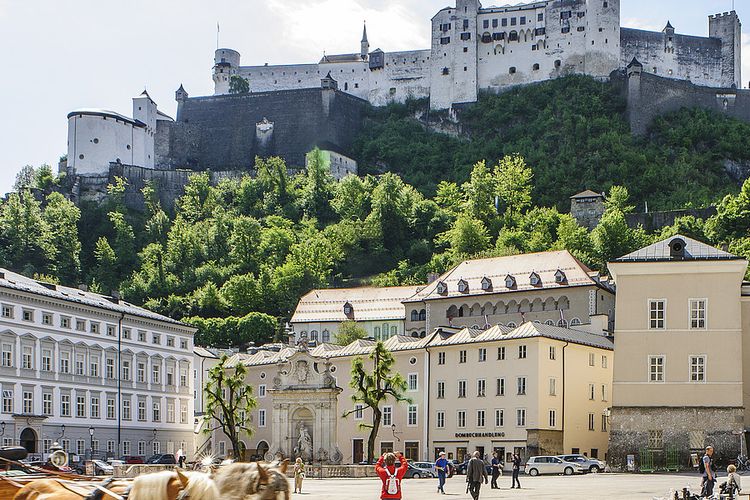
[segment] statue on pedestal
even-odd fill
[[[313,459],[313,454],[312,439],[304,423],[300,423],[298,440],[296,450],[295,449],[296,455],[302,457],[304,461],[309,461]]]

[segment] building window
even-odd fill
[[[543,20],[544,18],[544,14],[543,13],[539,13],[538,15],[537,13],[537,18],[538,22],[544,21]]]
[[[85,355],[83,354],[76,354],[75,367],[75,374],[79,376],[83,376],[85,373]]]
[[[663,449],[663,430],[648,430],[648,449]]]
[[[152,444],[152,453],[155,454],[159,454],[161,449],[160,446],[160,442],[158,441],[154,441]],[[220,443],[223,444],[223,443],[224,442]]]
[[[417,426],[418,409],[417,405],[409,405],[407,412],[407,426]]]
[[[258,386],[258,397],[261,398],[265,398],[267,394],[267,386],[264,384],[262,384]]]
[[[418,375],[414,373],[408,375],[408,390],[411,391],[417,391],[418,389]]]
[[[109,336],[114,337],[116,331],[114,326],[112,325],[107,325],[106,330],[106,335]]]
[[[517,380],[517,394],[520,395],[525,395],[526,393],[526,377],[518,377]]]
[[[153,334],[152,337],[152,344],[159,345],[160,343],[160,335],[158,334]]]
[[[497,359],[501,361],[504,360],[505,360],[505,348],[503,345],[502,347],[498,347],[497,355]]]
[[[484,379],[480,379],[478,380],[477,381],[477,397],[485,397],[486,395],[486,380]]]
[[[505,379],[503,378],[500,378],[496,379],[496,395],[499,396],[504,396],[505,394]]]
[[[441,429],[445,428],[445,412],[443,411],[438,411],[436,415],[436,427]]]
[[[28,322],[33,322],[34,320],[34,314],[32,310],[24,309],[22,311],[22,320]]]
[[[550,410],[549,411],[549,427],[555,428],[556,424],[556,410],[552,409]]]
[[[91,322],[90,325],[90,332],[93,334],[99,334],[100,330],[100,326],[99,323],[93,322]]]
[[[556,358],[556,347],[554,346],[550,346],[549,349],[549,359],[551,360],[555,360]]]
[[[160,402],[156,401],[158,402],[153,402],[152,407],[152,419],[155,423],[160,421]]]
[[[479,351],[479,362],[485,362],[487,358],[487,352],[486,348],[480,348]]]
[[[478,410],[477,413],[477,427],[480,428],[484,428],[485,426],[485,410]]]
[[[603,355],[601,359],[602,361],[602,368],[607,368],[608,366],[608,361],[607,356],[605,356]]]
[[[167,404],[167,412],[166,421],[172,423],[175,421],[175,405],[173,401],[168,401]],[[244,421],[244,417],[240,421]]]
[[[595,414],[593,413],[589,413],[588,418],[588,430],[590,431],[594,431],[595,429]]]
[[[466,412],[463,410],[461,410],[457,412],[457,427],[460,428],[465,428],[466,426]]]
[[[42,414],[44,415],[51,416],[53,412],[53,397],[52,393],[43,393],[43,399]]]
[[[27,369],[33,369],[33,348],[30,346],[22,346],[22,368]]]
[[[706,299],[690,299],[690,329],[706,329]]]
[[[446,359],[446,353],[444,352],[439,352],[438,355],[438,365],[445,365]]]
[[[659,382],[664,382],[665,356],[649,356],[649,381],[654,383]]]
[[[29,391],[23,391],[22,396],[22,409],[24,414],[33,414],[33,392]]]
[[[392,415],[393,415],[392,408],[391,406],[384,406],[383,409],[382,414],[382,418],[383,426],[388,427],[389,427],[393,424]]]
[[[128,455],[130,455],[131,448],[130,444],[131,445],[130,441],[124,441],[123,440],[122,445],[123,454],[127,456]]]
[[[105,377],[108,379],[114,379],[115,377],[114,363],[114,359],[108,357],[105,361]]]
[[[464,380],[462,380],[458,382],[458,398],[466,398],[466,392],[467,382]]]
[[[146,453],[146,442],[144,441],[139,441],[137,447],[139,457],[140,456],[144,456]]]
[[[450,37],[441,37],[440,42],[441,45],[445,45],[450,44]]]
[[[665,329],[665,312],[666,300],[662,299],[657,300],[649,300],[649,329]]]
[[[13,367],[13,345],[9,343],[3,343],[1,347],[2,357],[2,367]]]
[[[519,427],[524,427],[526,424],[526,410],[524,409],[517,409],[517,417],[516,426]]]
[[[140,383],[145,383],[145,373],[146,369],[145,364],[144,362],[138,362],[137,365],[137,382]]]
[[[138,341],[141,342],[146,342],[146,332],[144,331],[138,331],[137,336]],[[187,349],[187,344],[186,346],[182,349]]]
[[[594,365],[595,367],[595,353],[589,353],[589,366],[593,367]]]
[[[122,418],[125,420],[130,420],[131,418],[131,401],[128,399],[123,399],[122,404]]]
[[[363,411],[364,405],[362,404],[356,404],[355,407],[354,416],[355,420],[362,420],[364,417],[364,409]]]
[[[81,418],[85,418],[85,417],[86,411],[85,413],[86,400],[85,396],[77,396],[76,399],[76,417]]]
[[[589,384],[588,397],[588,399],[593,401],[595,398],[595,388],[594,384]]]
[[[51,371],[51,365],[52,349],[42,349],[41,370],[43,371],[47,371],[47,372]]]
[[[607,415],[602,415],[601,418],[601,431],[603,432],[607,432]]]
[[[462,34],[461,32],[460,39],[463,41],[467,41],[471,39],[471,33],[469,32],[463,32]]]
[[[266,427],[266,410],[264,409],[260,409],[258,415],[258,426],[261,427]]]
[[[93,377],[98,377],[98,370],[99,362],[98,358],[96,358],[92,357],[90,363],[90,376]]]
[[[705,368],[706,356],[690,356],[690,382],[705,382]]]
[[[166,343],[167,347],[174,347],[175,343],[174,341],[174,337],[170,336],[169,335],[166,339]]]
[[[180,342],[180,347],[183,351],[184,350],[188,349],[188,341],[184,339],[181,339]]]
[[[146,402],[139,399],[138,404],[138,409],[137,413],[139,422],[140,421],[145,421],[146,419]]]
[[[160,365],[154,364],[152,367],[152,384],[160,384]]]
[[[107,443],[107,450],[106,450],[108,455],[113,455],[115,452],[115,441],[113,440],[108,440]]]
[[[527,355],[527,346],[523,345],[522,345],[518,347],[518,358],[521,359],[526,359]]]
[[[495,412],[495,427],[503,427],[504,425],[504,410],[502,409],[496,409]]]
[[[552,396],[556,396],[556,379],[554,378],[550,378],[549,381],[549,395]]]
[[[444,399],[445,397],[445,383],[444,381],[440,381],[438,382],[437,383],[437,399]]]
[[[60,361],[60,373],[65,374],[70,374],[70,360],[71,352],[61,352],[60,355],[61,356]]]
[[[606,384],[602,384],[601,387],[601,395],[602,401],[606,402],[608,399],[607,390],[607,386]]]
[[[2,305],[2,317],[4,318],[8,318],[12,319],[13,317],[13,312],[14,310],[13,306],[7,305]]]
[[[60,412],[61,416],[67,417],[71,416],[71,411],[70,394],[61,394],[61,403]]]
[[[91,412],[91,418],[99,418],[100,414],[99,413],[99,397],[97,396],[92,396],[91,399],[91,409],[90,414]]]
[[[510,67],[509,70],[509,74],[516,74],[517,70],[516,67]]]
[[[467,352],[466,350],[462,350],[460,351],[459,352],[459,363],[466,363],[467,359]]]
[[[113,398],[109,398],[107,399],[106,418],[109,419],[114,419],[115,417],[115,399]]]
[[[75,327],[77,331],[81,331],[82,332],[86,331],[86,322],[85,320],[77,319],[76,322],[76,327]]]

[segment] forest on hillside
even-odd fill
[[[555,206],[562,211],[569,210],[569,197],[586,189],[604,192],[614,185],[627,185],[633,202],[642,212],[645,201],[653,211],[706,206],[716,202],[726,194],[737,192],[739,185],[724,169],[725,159],[750,165],[750,147],[746,144],[750,133],[750,124],[700,109],[684,110],[657,119],[646,137],[633,137],[624,116],[625,102],[616,86],[584,76],[569,77],[517,88],[499,95],[482,94],[478,102],[459,115],[464,137],[458,138],[430,131],[413,116],[427,113],[428,102],[424,100],[371,109],[366,124],[355,145],[354,155],[365,173],[395,172],[426,196],[433,196],[441,180],[462,182],[467,179],[474,164],[482,159],[492,164],[506,155],[520,154],[533,167],[535,177],[533,198],[541,206]]]
[[[257,177],[225,180],[213,187],[206,174],[194,173],[173,210],[160,206],[156,185],[144,188],[145,213],[127,209],[123,199],[128,180],[116,177],[103,204],[84,202],[77,207],[58,191],[64,181],[47,166],[22,168],[13,193],[0,202],[0,266],[46,281],[75,285],[81,283],[105,295],[118,290],[128,301],[198,326],[197,344],[224,346],[266,342],[281,334],[300,297],[313,288],[337,286],[417,284],[467,258],[566,249],[592,268],[605,273],[607,261],[678,232],[750,258],[750,180],[740,187],[724,173],[723,160],[750,161],[750,126],[702,111],[686,110],[660,119],[646,138],[632,138],[622,117],[622,103],[608,86],[583,77],[571,77],[486,97],[462,115],[469,139],[428,132],[413,116],[422,104],[414,102],[372,110],[356,148],[361,167],[371,173],[334,181],[323,153],[311,151],[306,171],[291,176],[281,158],[256,158]],[[653,208],[678,208],[716,203],[719,214],[706,221],[687,216],[655,235],[627,227],[625,215],[645,200]],[[568,213],[569,196],[585,188],[608,191],[606,212],[593,232],[579,226]]]

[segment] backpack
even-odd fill
[[[705,474],[706,472],[704,458],[707,455],[703,454],[699,459],[699,463],[698,467],[701,474]],[[710,462],[709,462],[711,467],[712,473],[713,471],[713,460],[709,457]]]
[[[385,469],[389,477],[386,481],[386,490],[389,495],[397,495],[399,491],[399,484],[400,482],[395,473],[391,474],[387,467]]]

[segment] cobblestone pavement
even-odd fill
[[[664,498],[671,488],[678,489],[689,487],[693,493],[700,493],[700,477],[696,474],[664,474],[644,475],[622,474],[587,474],[589,475],[566,477],[560,476],[520,477],[523,490],[510,489],[510,475],[505,475],[499,479],[500,490],[491,490],[488,485],[483,485],[479,499],[514,499],[601,500],[627,500]],[[379,500],[380,482],[376,479],[325,479],[321,480],[308,478],[304,481],[302,494],[292,495],[292,500]],[[406,479],[403,485],[403,500],[423,500],[445,498],[446,500],[471,499],[466,492],[465,476],[455,476],[446,483],[446,495],[436,494],[437,480],[425,479]],[[720,476],[719,484],[724,480]]]

